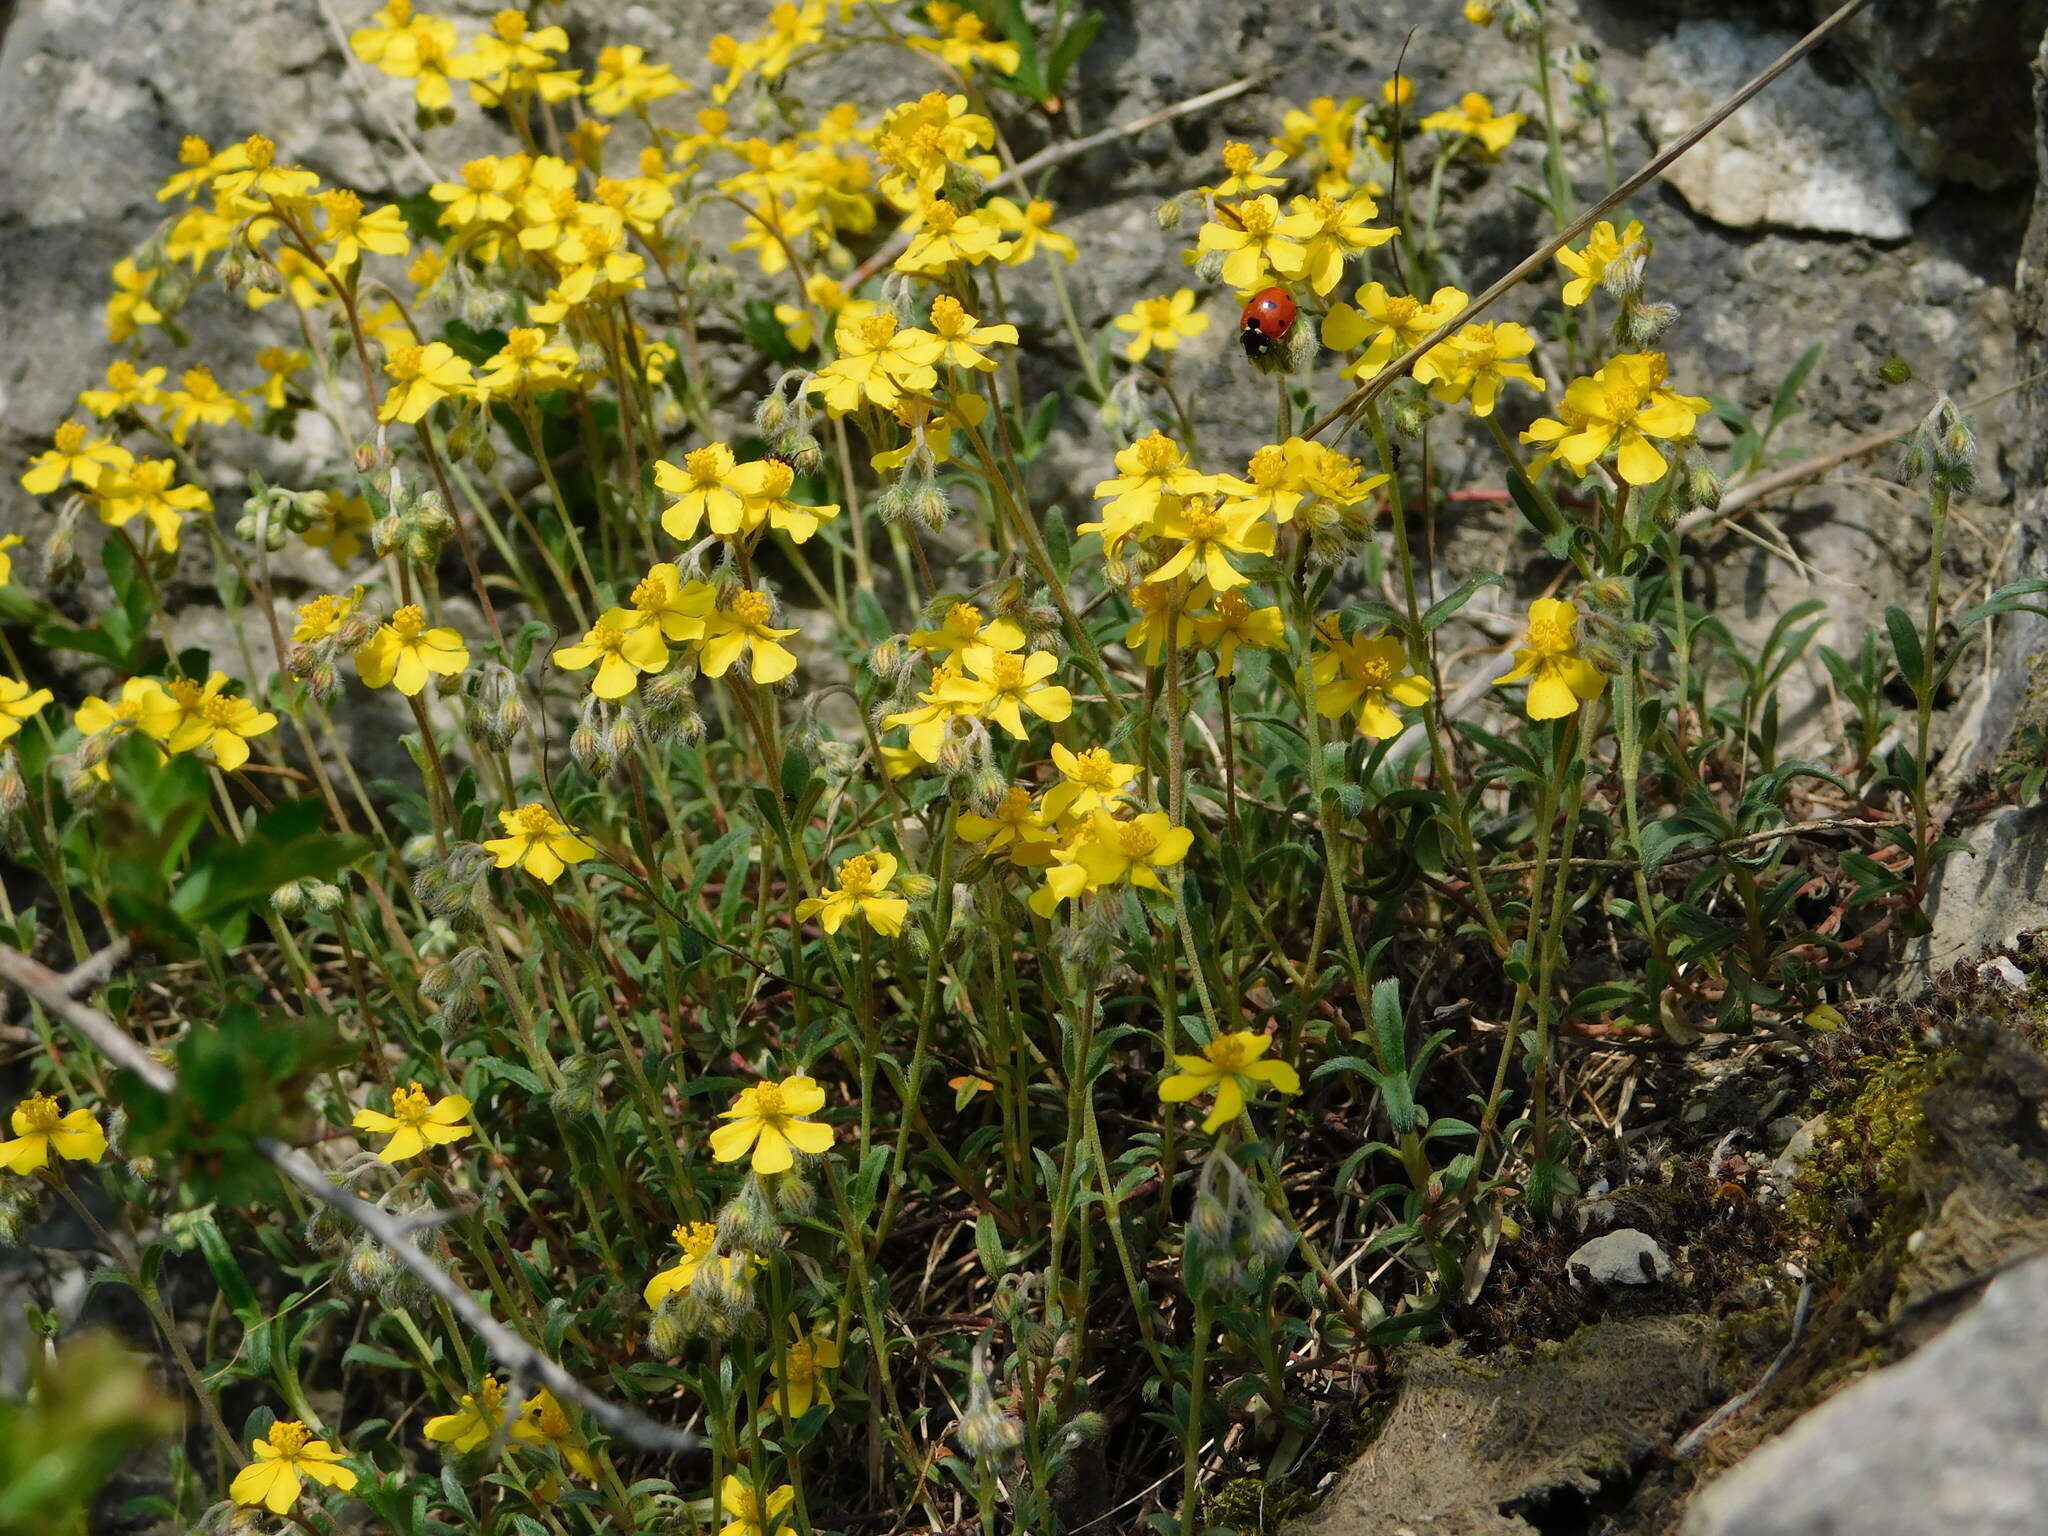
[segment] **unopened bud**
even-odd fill
[[[1158,228],[1164,232],[1171,232],[1179,228],[1185,219],[1186,207],[1178,197],[1160,204],[1155,211],[1155,218]]]

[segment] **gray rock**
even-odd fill
[[[1566,1267],[1575,1284],[1605,1286],[1643,1286],[1668,1280],[1673,1272],[1671,1261],[1661,1246],[1646,1234],[1634,1228],[1621,1228],[1590,1240],[1570,1254]]]
[[[1911,215],[1931,199],[1934,189],[1907,162],[1873,96],[1860,85],[1832,85],[1805,60],[1675,165],[1666,177],[1696,212],[1735,228],[1772,227],[1900,241],[1911,233]],[[1729,21],[1688,21],[1650,52],[1636,90],[1652,137],[1661,147],[1673,140],[1741,84],[1767,66],[1795,40],[1794,35],[1749,30]]]
[[[1941,867],[1932,888],[1933,929],[1925,947],[1925,963],[1937,972],[1988,947],[2013,943],[2023,931],[2048,927],[2048,808],[2006,807],[1962,834],[1971,851],[1954,855]]]
[[[2039,1368],[2048,1354],[2048,1260],[2037,1259],[1993,1282],[1978,1305],[1912,1356],[1849,1387],[1703,1491],[1690,1508],[1682,1536],[1924,1536],[1943,1531],[1979,1536],[2034,1536],[2048,1507],[2048,1399]]]
[[[1827,1124],[1827,1116],[1822,1113],[1799,1124],[1767,1171],[1765,1184],[1776,1198],[1782,1200],[1790,1195]]]

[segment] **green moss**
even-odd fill
[[[1943,1075],[1957,1053],[1952,1047],[1933,1051],[1910,1050],[1895,1058],[1865,1057],[1856,1064],[1863,1076],[1852,1098],[1827,1111],[1827,1121],[1787,1203],[1786,1215],[1794,1232],[1807,1240],[1824,1273],[1841,1280],[1890,1250],[1894,1239],[1902,1241],[1917,1215],[1904,1198],[1913,1161],[1928,1147],[1929,1134],[1921,1097]]]
[[[1238,1532],[1242,1536],[1266,1536],[1310,1511],[1318,1501],[1311,1490],[1286,1481],[1270,1482],[1253,1476],[1233,1479],[1204,1497],[1201,1523],[1206,1527],[1219,1527]]]

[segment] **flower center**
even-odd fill
[[[859,324],[859,335],[868,350],[877,351],[884,349],[896,334],[898,327],[898,322],[894,314],[886,311],[865,317]]]
[[[616,653],[620,651],[627,637],[624,632],[600,622],[590,630],[587,643],[605,652]]]
[[[978,636],[982,623],[982,616],[977,607],[960,602],[949,609],[944,628],[961,636],[972,638]]]
[[[1154,832],[1138,820],[1117,823],[1115,835],[1116,848],[1124,857],[1133,861],[1143,861],[1158,848],[1158,838]]]
[[[275,143],[266,136],[255,134],[244,140],[243,148],[249,167],[255,170],[267,169],[273,164],[276,148]]]
[[[785,1378],[790,1385],[808,1385],[815,1381],[818,1371],[813,1348],[807,1340],[798,1340],[788,1346],[785,1359]]]
[[[399,347],[388,360],[387,371],[402,383],[416,382],[422,375],[424,370],[423,358],[424,348],[416,343]]]
[[[57,428],[54,437],[54,443],[58,452],[67,456],[77,454],[84,446],[86,439],[86,427],[77,421],[66,421]]]
[[[840,863],[838,874],[840,888],[845,895],[858,897],[867,895],[874,889],[876,868],[873,859],[864,854],[851,857]]]
[[[794,472],[791,466],[778,460],[764,460],[762,488],[759,499],[774,501],[782,499],[793,486]]]
[[[217,694],[209,698],[201,699],[198,703],[198,713],[207,724],[217,728],[227,728],[233,725],[236,717],[238,700],[230,696]]]
[[[211,157],[211,152],[205,140],[194,135],[187,135],[182,138],[179,153],[180,164],[189,167],[197,167],[206,164]]]
[[[1190,499],[1182,509],[1182,520],[1191,539],[1201,542],[1213,541],[1220,537],[1226,528],[1224,519],[1211,503],[1203,499]]]
[[[931,305],[930,319],[934,330],[950,339],[965,335],[974,325],[973,317],[968,315],[959,301],[950,295],[940,295]]]
[[[1528,629],[1526,648],[1546,658],[1569,654],[1574,648],[1571,624],[1551,618],[1531,619]]]
[[[734,619],[743,627],[752,629],[764,626],[772,614],[772,603],[766,594],[752,589],[740,589],[730,600],[729,611]]]
[[[491,27],[494,36],[505,43],[517,43],[524,37],[528,29],[528,19],[523,12],[516,10],[504,10],[494,16]]]
[[[1032,818],[1032,798],[1029,790],[1021,786],[1011,786],[997,808],[993,819],[1020,827]]]
[[[281,1421],[273,1424],[268,1435],[268,1443],[281,1459],[290,1459],[296,1456],[312,1438],[302,1421]]]
[[[753,1091],[753,1101],[752,1108],[755,1115],[764,1119],[773,1119],[785,1114],[785,1109],[781,1089],[778,1084],[764,1082],[756,1085]]]
[[[1376,655],[1363,657],[1358,663],[1357,674],[1360,683],[1369,690],[1382,690],[1393,680],[1394,670],[1392,663],[1384,657]]]
[[[26,1135],[48,1135],[59,1127],[61,1119],[58,1104],[52,1097],[42,1094],[35,1094],[20,1103],[20,1113],[27,1127]]]
[[[1176,444],[1162,433],[1155,432],[1136,444],[1138,465],[1141,473],[1150,476],[1162,476],[1176,466],[1179,460],[1179,451]]]
[[[1217,595],[1214,604],[1217,615],[1228,628],[1235,628],[1245,620],[1251,612],[1249,603],[1242,593],[1234,589]]]
[[[402,643],[410,644],[418,640],[425,628],[426,622],[423,610],[417,605],[405,605],[392,614],[389,625]]]
[[[685,467],[691,478],[693,486],[701,488],[716,487],[721,481],[722,457],[716,448],[707,447],[685,454]]]
[[[1284,450],[1278,446],[1268,445],[1257,450],[1248,462],[1247,477],[1256,485],[1266,488],[1278,487],[1286,472],[1286,460]]]
[[[545,805],[536,802],[527,804],[514,812],[514,818],[519,834],[528,837],[540,837],[549,835],[556,829],[556,822],[552,814]]]
[[[676,1226],[672,1235],[686,1257],[700,1262],[708,1257],[716,1240],[717,1230],[714,1223],[699,1221]]]
[[[1250,1043],[1234,1034],[1228,1034],[1212,1041],[1203,1052],[1208,1061],[1226,1075],[1234,1075],[1241,1071],[1250,1059]]]
[[[1248,143],[1234,141],[1226,142],[1221,157],[1226,168],[1234,176],[1243,176],[1252,170],[1256,162],[1254,153]]]
[[[1098,747],[1087,749],[1077,755],[1074,770],[1070,776],[1073,782],[1101,791],[1113,791],[1120,786],[1114,762],[1107,750]]]
[[[950,202],[943,200],[935,200],[927,205],[926,214],[926,222],[933,231],[942,235],[952,233],[960,216],[959,212]]]
[[[535,328],[515,328],[508,334],[506,351],[517,361],[531,361],[540,353],[544,340],[544,332]]]
[[[991,680],[995,688],[1003,692],[1012,692],[1021,688],[1024,681],[1024,659],[1014,654],[1001,654],[995,658],[993,675]]]
[[[404,1089],[394,1089],[392,1096],[392,1117],[409,1126],[417,1126],[426,1120],[431,1106],[430,1101],[418,1083],[414,1082]]]
[[[1276,221],[1276,206],[1268,202],[1248,201],[1238,205],[1236,211],[1245,233],[1257,239],[1271,235]]]

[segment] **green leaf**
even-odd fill
[[[1045,84],[1049,99],[1064,95],[1066,80],[1073,67],[1100,31],[1105,21],[1104,12],[1088,11],[1056,41],[1048,60],[1045,72]]]
[[[1884,617],[1901,673],[1910,686],[1917,690],[1925,677],[1925,658],[1920,637],[1913,620],[1901,607],[1893,606],[1886,609]]]
[[[1782,381],[1773,402],[1766,438],[1792,414],[1798,392],[1824,353],[1825,344],[1817,341],[1805,351]]]
[[[1481,572],[1469,577],[1454,591],[1431,605],[1421,616],[1420,627],[1424,634],[1432,633],[1467,604],[1478,591],[1489,586],[1505,586],[1505,579],[1497,573]]]

